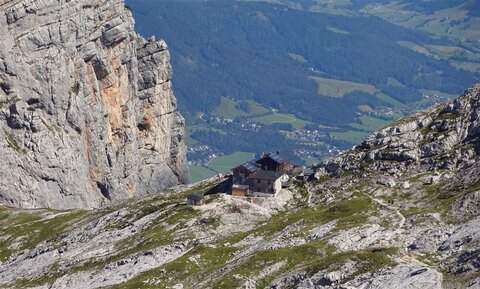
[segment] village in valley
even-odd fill
[[[314,170],[292,164],[291,158],[279,151],[264,153],[258,158],[239,165],[232,169],[223,182],[214,193],[221,193],[229,195],[236,198],[247,197],[265,197],[270,198],[275,197],[283,190],[287,190],[291,186],[293,181],[302,181],[311,180],[316,177]],[[204,198],[211,193],[205,195],[199,192],[195,192],[187,195],[187,205],[191,205],[195,206],[202,205]]]

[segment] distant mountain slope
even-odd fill
[[[446,36],[463,40],[467,39],[474,40],[480,35],[480,2],[473,0],[437,0],[433,1],[411,0],[401,0],[397,1],[389,0],[357,0],[341,1],[319,0],[240,0],[247,2],[263,2],[281,5],[294,9],[299,9],[308,11],[326,13],[336,15],[354,15],[369,14],[378,16],[389,22],[407,27],[426,31],[441,36]],[[474,41],[469,41],[471,44],[476,45]]]
[[[476,34],[476,19],[463,10],[468,5],[455,6],[457,2],[435,1],[434,9],[442,9],[450,4],[454,6],[439,13],[418,12],[427,8],[416,7],[421,1],[382,1],[267,0],[263,1],[204,0],[137,0],[128,2],[134,14],[138,30],[146,37],[157,35],[166,39],[171,48],[175,79],[174,84],[180,107],[186,118],[187,129],[188,159],[194,174],[204,176],[206,172],[216,173],[208,165],[211,159],[219,155],[229,155],[239,152],[260,153],[274,149],[285,151],[299,163],[313,163],[360,142],[368,133],[402,116],[453,97],[480,79],[480,51],[477,42],[463,36]],[[472,8],[474,1],[466,1]],[[448,28],[450,34],[443,33]]]
[[[384,93],[405,104],[411,104],[423,97],[419,89],[433,90],[455,94],[475,82],[479,74],[464,70],[459,70],[446,61],[422,54],[399,44],[403,42],[424,45],[454,45],[447,40],[430,38],[428,34],[396,26],[375,17],[325,15],[264,3],[221,1],[193,2],[139,0],[129,2],[136,17],[138,30],[145,35],[161,35],[166,38],[173,50],[172,59],[177,76],[175,84],[181,109],[192,113],[200,111],[209,112],[219,105],[221,96],[229,96],[235,99],[253,99],[262,104],[310,121],[326,124],[344,124],[352,121],[359,105],[366,104],[373,107],[390,104],[372,96],[377,93]],[[355,91],[337,99],[316,94],[319,90],[311,76],[352,81],[376,86],[376,93]],[[387,82],[389,77],[398,80],[402,87]]]

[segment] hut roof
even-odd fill
[[[272,180],[274,181],[281,177],[281,176],[285,174],[282,172],[269,171],[263,170],[259,170],[252,176],[249,178],[256,179]]]
[[[282,164],[290,160],[290,158],[286,155],[278,151],[277,152],[269,153],[264,156],[265,158],[269,158],[276,162],[276,163],[281,164]]]
[[[241,166],[243,167],[248,170],[248,171],[253,172],[257,171],[259,169],[259,165],[254,161],[250,161],[246,163]]]

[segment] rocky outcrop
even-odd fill
[[[60,209],[98,207],[109,201],[157,192],[172,185],[188,182],[189,178],[184,146],[184,120],[177,110],[171,84],[172,71],[169,61],[169,54],[165,41],[145,40],[134,31],[134,21],[123,0],[90,1],[36,0],[0,0],[0,153],[2,157],[0,164],[0,202],[10,206],[30,208],[46,207]]]
[[[478,229],[480,222],[480,84],[477,84],[453,101],[441,104],[407,118],[400,119],[384,129],[373,133],[360,145],[324,163],[317,168],[316,176],[318,184],[314,189],[320,192],[336,192],[340,195],[352,190],[352,195],[365,193],[380,206],[395,212],[397,221],[392,226],[391,219],[383,221],[383,226],[367,226],[346,230],[330,239],[331,244],[342,244],[338,248],[361,249],[362,244],[368,244],[367,248],[379,244],[390,244],[399,240],[394,246],[406,251],[410,255],[397,259],[399,266],[379,273],[376,277],[356,278],[361,283],[351,282],[344,283],[349,285],[370,284],[366,288],[453,288],[478,288],[480,267],[480,237]],[[328,194],[318,194],[319,199],[328,200]],[[441,272],[449,272],[442,277]],[[412,272],[411,264],[416,266]],[[309,282],[316,282],[310,278]]]
[[[325,273],[318,273],[311,277],[296,284],[295,288],[308,289],[354,289],[358,288],[373,289],[442,289],[442,274],[435,270],[428,268],[423,268],[402,265],[389,269],[382,270],[377,276],[363,275],[347,281],[346,284],[339,285],[345,278],[341,271],[336,271]],[[299,276],[290,276],[279,281],[275,288],[288,288],[292,284],[291,280],[299,279],[303,278],[300,273]]]
[[[468,90],[460,97],[448,103],[444,103],[410,117],[401,119],[389,126],[368,136],[365,141],[354,149],[322,165],[326,171],[337,175],[343,171],[361,171],[366,167],[379,171],[388,171],[393,174],[401,171],[411,165],[420,165],[424,170],[453,169],[465,168],[475,163],[480,150],[480,83]]]

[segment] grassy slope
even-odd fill
[[[297,129],[301,129],[305,127],[305,125],[309,123],[308,121],[303,120],[299,119],[292,114],[288,114],[276,113],[275,114],[271,114],[263,116],[252,118],[253,121],[258,122],[269,125],[269,124],[280,123],[287,123],[291,124],[293,128]]]
[[[347,94],[356,91],[360,91],[365,92],[370,94],[374,94],[377,90],[374,86],[366,84],[358,83],[349,81],[345,81],[320,77],[310,77],[317,82],[318,86],[318,95],[327,96],[338,98],[344,97]]]
[[[389,104],[393,107],[398,108],[404,108],[409,107],[388,95],[384,93],[378,93],[374,95],[377,98],[388,104]]]
[[[361,123],[356,123],[349,125],[353,128],[368,132],[370,132],[384,127],[391,123],[392,122],[388,121],[374,117],[364,115],[359,117],[359,122]]]
[[[361,131],[357,131],[349,130],[351,131],[341,132],[331,132],[330,135],[333,139],[344,140],[349,142],[353,144],[358,144],[362,142],[369,133],[370,132]]]
[[[465,43],[464,39],[478,39],[480,36],[480,17],[471,15],[462,5],[438,10],[433,13],[421,13],[410,10],[398,2],[393,1],[386,5],[368,5],[361,11],[378,16],[390,22],[410,28],[427,31],[441,37],[445,37],[453,39],[460,42],[458,46],[450,45],[430,45],[422,46],[415,43],[404,41],[399,41],[399,44],[422,54],[439,59],[447,59],[454,67],[474,72],[480,72],[480,60],[477,52],[471,51]]]
[[[68,211],[64,212],[49,210],[13,210],[0,206],[0,235],[4,237],[0,239],[0,261],[4,261],[14,254],[24,250],[33,249],[39,243],[56,237],[69,228],[73,220],[80,218],[86,214],[86,211]],[[14,250],[10,245],[15,242],[18,242]]]
[[[189,166],[191,181],[193,184],[202,180],[210,178],[216,175],[218,173],[217,172],[212,170],[207,167],[195,165],[193,165]]]
[[[232,99],[222,96],[220,104],[215,109],[213,112],[214,115],[229,119],[234,119],[238,117],[250,117],[264,114],[269,113],[269,110],[263,107],[257,103],[249,99],[247,102],[249,109],[248,113],[238,108],[238,102]]]
[[[349,125],[353,130],[330,132],[330,136],[334,139],[342,140],[347,141],[353,144],[358,144],[362,142],[369,133],[373,131],[384,127],[391,123],[391,121],[388,121],[371,116],[363,115],[358,118],[358,123],[353,123]]]
[[[231,170],[234,167],[238,165],[246,162],[254,158],[254,154],[246,152],[239,152],[241,151],[226,155],[213,158],[206,166],[193,165],[189,166],[191,178],[191,182],[194,183],[210,178],[220,173],[224,174]]]
[[[408,27],[424,30],[435,34],[441,36],[460,38],[477,38],[480,36],[479,32],[480,24],[478,17],[471,17],[466,19],[465,22],[455,23],[455,20],[464,21],[465,13],[461,6],[447,8],[436,11],[431,14],[424,14],[403,8],[406,7],[399,2],[393,1],[386,5],[368,5],[361,11],[378,16],[390,22]]]
[[[254,158],[254,154],[247,152],[236,152],[231,154],[218,157],[211,160],[208,164],[208,168],[215,171],[219,173],[226,173],[234,167],[238,165],[246,162]]]
[[[190,247],[186,254],[162,266],[144,272],[125,283],[116,285],[109,288],[168,288],[181,282],[186,288],[234,288],[243,284],[245,278],[255,278],[261,274],[256,284],[260,289],[271,283],[276,277],[284,275],[294,268],[302,268],[309,276],[321,270],[331,271],[348,262],[354,262],[358,265],[349,278],[368,272],[375,272],[384,267],[395,265],[395,258],[400,252],[390,247],[371,247],[359,250],[341,252],[327,242],[328,236],[320,240],[310,239],[311,230],[323,224],[334,222],[333,235],[343,230],[376,223],[387,229],[391,224],[384,214],[386,209],[373,201],[369,193],[379,190],[380,186],[373,183],[375,178],[359,179],[345,191],[344,185],[350,184],[355,175],[347,174],[338,179],[328,178],[306,185],[300,182],[294,184],[295,199],[288,203],[288,209],[275,213],[268,219],[259,223],[250,229],[239,227],[237,233],[220,236],[214,234],[220,220],[212,216],[206,217],[196,208],[181,206],[174,207],[147,225],[133,236],[116,244],[117,253],[66,268],[55,267],[48,275],[32,280],[18,278],[15,288],[23,288],[46,284],[65,274],[90,270],[101,270],[106,264],[115,263],[123,258],[144,252],[177,241],[192,242],[196,237],[189,228],[196,228],[214,237],[209,244]],[[4,230],[10,228],[8,233],[17,238],[24,236],[27,244],[24,248],[31,248],[43,241],[55,242],[61,231],[73,229],[69,224],[84,223],[121,208],[127,208],[129,213],[117,223],[108,224],[108,230],[122,228],[151,214],[165,210],[170,205],[184,201],[184,196],[194,191],[206,192],[213,184],[192,187],[186,191],[175,192],[170,190],[168,195],[153,196],[101,212],[56,212],[40,210],[28,211],[16,210],[0,207],[0,214]],[[440,212],[442,216],[450,210],[454,199],[445,197],[441,190],[443,184],[423,185],[418,181],[426,174],[405,176],[418,189],[414,196],[405,196],[400,188],[391,189],[393,193],[384,199],[399,206],[406,217],[417,216],[422,217],[433,212]],[[306,243],[291,247],[283,247],[272,249],[262,248],[246,253],[252,245],[243,245],[239,242],[253,237],[260,238],[261,242],[304,237]],[[335,200],[327,205],[320,202],[311,207],[307,207],[308,191],[320,198],[324,194],[325,184],[330,182],[329,189],[335,194]],[[271,266],[278,266],[276,270],[265,274],[264,269]],[[477,191],[480,186],[476,182],[468,191]],[[2,252],[6,252],[10,240],[7,244],[2,243]],[[206,202],[214,203],[218,200],[214,198]],[[242,207],[232,208],[241,212]]]
[[[219,239],[214,246],[198,246],[182,257],[161,267],[141,274],[127,283],[111,287],[115,288],[167,288],[181,282],[188,288],[198,286],[199,280],[205,280],[209,275],[213,279],[202,283],[200,287],[223,288],[235,288],[243,283],[243,278],[234,278],[239,275],[254,278],[265,268],[277,264],[281,264],[280,268],[257,281],[258,286],[267,285],[277,276],[295,267],[305,267],[311,275],[316,272],[345,262],[349,260],[363,264],[354,274],[360,274],[366,271],[374,272],[385,266],[395,264],[390,257],[396,254],[396,249],[389,249],[382,251],[362,250],[342,253],[336,252],[335,248],[321,241],[310,241],[303,245],[290,248],[266,249],[261,249],[242,258],[234,257],[249,247],[236,244],[249,236],[260,236],[264,239],[275,239],[277,235],[290,225],[301,224],[301,231],[296,234],[305,237],[313,226],[337,220],[337,230],[358,226],[367,222],[367,215],[376,211],[376,207],[368,197],[359,195],[348,200],[344,200],[332,205],[315,208],[303,208],[293,211],[285,211],[280,213],[253,229],[235,234],[228,237]],[[230,263],[235,260],[237,264],[231,269],[225,269],[225,263]],[[321,257],[316,253],[320,251],[325,252],[325,256]],[[225,273],[218,273],[222,267]],[[154,283],[145,283],[146,279]]]

